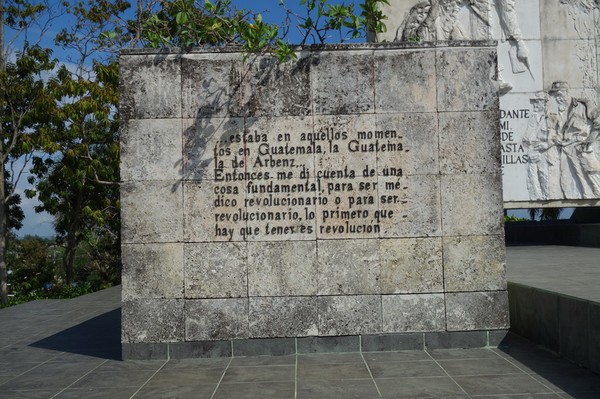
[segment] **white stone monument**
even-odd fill
[[[500,104],[504,201],[506,208],[515,208],[600,205],[600,67],[600,2],[595,0],[390,0],[390,6],[384,6],[383,11],[387,16],[388,32],[378,36],[378,41],[403,41],[408,42],[444,40],[468,40],[493,39],[498,41],[499,69],[497,79],[501,95]]]

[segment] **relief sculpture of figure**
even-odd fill
[[[458,14],[460,7],[458,0],[428,0],[421,1],[411,8],[407,16],[396,32],[395,41],[410,41],[414,40],[423,41],[450,40],[463,40],[467,37],[463,29],[458,20]]]
[[[548,143],[549,133],[546,116],[547,103],[548,99],[546,93],[542,92],[538,92],[535,96],[530,99],[533,109],[530,115],[527,128],[523,138],[522,143],[526,150],[528,157],[527,189],[531,200],[545,200],[549,199],[549,164],[548,159],[549,151],[555,146],[553,142]],[[554,154],[550,151],[550,155]]]
[[[593,198],[593,190],[591,182],[583,167],[582,160],[582,153],[588,149],[590,144],[591,120],[588,116],[587,101],[569,96],[569,87],[567,83],[562,81],[557,81],[552,84],[549,93],[555,101],[557,109],[551,113],[550,118],[559,136],[555,140],[556,144],[560,146],[561,150],[560,184],[564,198],[570,199]]]
[[[587,142],[583,147],[582,156],[582,165],[590,184],[592,193],[596,198],[600,197],[600,160],[598,156],[600,153],[600,109],[597,109],[592,112],[592,122]]]

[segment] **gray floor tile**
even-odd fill
[[[211,399],[217,385],[215,384],[200,384],[198,385],[186,385],[176,386],[172,385],[164,386],[144,386],[134,397],[134,399],[158,399],[156,398],[165,399]]]
[[[205,368],[189,369],[170,369],[168,370],[162,369],[158,372],[148,381],[147,385],[152,386],[172,386],[187,385],[210,384],[217,384],[223,376],[225,369],[225,367],[210,369]]]
[[[213,399],[293,399],[295,394],[295,385],[293,381],[288,382],[253,383],[225,383],[220,385]]]
[[[178,369],[185,369],[208,368],[217,368],[226,367],[230,362],[231,358],[226,357],[222,358],[210,358],[188,359],[183,359],[169,360],[163,368],[163,370]]]
[[[418,361],[414,362],[384,362],[369,363],[370,370],[374,378],[408,377],[421,377],[446,376],[444,370],[433,361]]]
[[[545,385],[558,392],[562,392],[575,395],[575,394],[587,392],[595,392],[600,399],[600,376],[583,370],[578,374],[562,374],[560,373],[535,375],[533,376],[536,380]]]
[[[495,353],[488,349],[441,349],[437,350],[430,350],[426,351],[436,360],[463,359],[483,359],[496,358],[497,356]]]
[[[383,398],[390,399],[413,398],[445,398],[449,397],[456,398],[466,398],[467,396],[463,390],[449,377],[429,377],[425,378],[401,378],[379,379],[375,380]]]
[[[334,381],[330,380],[324,381],[320,380],[306,381],[298,381],[297,399],[373,399],[381,397],[372,379],[358,379],[356,380],[342,380]]]
[[[8,391],[0,390],[0,399],[46,399],[50,398],[56,394],[60,390],[34,390],[12,391]]]
[[[363,364],[355,363],[337,364],[315,365],[298,365],[297,375],[298,381],[315,380],[337,380],[352,379],[371,378],[369,371],[363,361]]]
[[[16,376],[22,374],[35,368],[41,364],[38,362],[6,362],[2,359],[0,362],[0,375],[5,376]]]
[[[549,393],[553,391],[528,375],[524,374],[518,374],[516,375],[486,376],[460,377],[454,377],[455,381],[470,395],[487,395],[510,394],[522,394]]]
[[[133,395],[138,388],[134,387],[121,387],[117,388],[78,388],[66,389],[55,397],[57,399],[103,399],[107,398],[114,399],[128,399]]]
[[[545,394],[539,394],[507,395],[509,394],[503,395],[495,395],[475,396],[471,396],[471,398],[476,399],[561,399],[560,394],[550,393]]]
[[[115,371],[95,372],[91,373],[80,379],[69,388],[104,388],[127,387],[139,387],[147,381],[154,372],[146,370],[133,370],[131,371]]]
[[[295,366],[283,365],[278,366],[266,366],[244,367],[230,367],[228,368],[222,381],[223,383],[258,382],[295,381]]]
[[[115,372],[125,371],[146,370],[150,370],[155,371],[162,367],[165,361],[133,361],[135,360],[127,361],[123,361],[109,360],[99,366],[94,372],[116,371]]]
[[[276,365],[296,365],[296,355],[290,355],[288,356],[262,356],[240,357],[235,357],[231,358],[231,362],[230,366],[253,366]]]
[[[450,360],[439,360],[440,366],[451,376],[497,375],[508,374],[521,374],[525,372],[520,369],[506,360],[501,358],[492,358],[490,359],[472,359]]]
[[[315,354],[297,355],[298,365],[309,365],[330,364],[353,363],[364,363],[363,356],[359,353],[334,353],[330,354]]]
[[[367,362],[377,361],[386,362],[399,362],[425,360],[430,361],[431,357],[424,351],[420,350],[421,351],[408,351],[386,352],[368,352],[362,354]]]

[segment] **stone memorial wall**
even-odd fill
[[[387,16],[388,32],[378,36],[379,41],[411,42],[416,41],[498,39],[501,134],[504,196],[505,207],[512,208],[571,206],[600,206],[600,0],[390,0],[390,6],[384,6],[382,10]]]
[[[236,50],[176,52],[123,51],[120,59],[122,86],[120,113],[123,121],[121,179],[123,282],[122,335],[124,358],[173,357],[287,353],[324,350],[401,349],[459,345],[484,346],[499,340],[508,323],[504,254],[497,85],[492,79],[496,69],[496,51],[494,42],[480,42],[472,46],[430,45],[366,45],[318,47],[299,52],[297,60],[281,63],[266,55],[244,59]]]

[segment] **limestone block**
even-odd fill
[[[503,235],[493,235],[495,236],[443,237],[444,273],[445,288],[447,292],[468,291],[493,291],[506,289],[505,266],[505,244]]]
[[[312,108],[310,90],[310,75],[312,59],[298,54],[298,59],[281,64],[274,56],[259,56],[251,57],[245,65],[244,76],[244,103],[246,115],[253,116],[270,115],[274,116],[295,115],[308,115],[312,113]]]
[[[446,322],[445,317],[444,294],[416,294],[412,295],[382,295],[382,302],[383,326],[383,332],[407,332],[444,331]]]
[[[529,40],[539,40],[541,36],[540,29],[540,3],[548,3],[543,0],[529,0],[525,1],[514,1],[514,9],[522,39]],[[506,34],[503,28],[502,30],[500,18],[497,14],[497,7],[493,7],[492,12],[492,29],[493,35],[492,39],[497,40],[501,42],[506,40]]]
[[[181,117],[181,68],[179,55],[160,55],[130,55],[120,58],[120,78],[121,94],[119,110],[121,119],[168,118],[174,118]]]
[[[337,179],[329,180],[321,179],[321,188],[326,191],[321,195],[327,199],[326,203],[316,205],[317,217],[317,238],[322,239],[363,238],[378,238],[381,229],[376,219],[378,208],[378,202],[376,178],[360,178],[350,179],[341,182]]]
[[[233,243],[226,243],[184,244],[184,253],[185,298],[215,298],[248,297],[247,274],[247,258],[246,251],[248,246],[244,243]]]
[[[372,112],[374,108],[374,83],[373,79],[374,65],[372,53],[363,51],[346,51],[342,52],[326,52],[316,53],[313,57],[311,71],[311,87],[314,111],[316,115],[325,114],[343,114],[366,113]]]
[[[209,299],[185,300],[185,328],[186,332],[185,337],[186,341],[216,340],[246,338],[248,337],[248,298],[234,298],[232,299]]]
[[[180,183],[176,181],[145,181],[143,182],[127,182],[121,184],[121,207],[122,229],[122,243],[176,242],[181,241],[183,230],[183,197]]]
[[[432,175],[421,175],[419,176],[395,177],[379,177],[378,181],[379,207],[380,222],[381,228],[380,237],[391,238],[437,236],[441,235],[440,177]]]
[[[122,296],[123,300],[147,298],[183,298],[183,250],[181,244],[123,244],[121,248],[123,268],[122,275]]]
[[[182,299],[135,299],[122,301],[122,342],[127,343],[146,342],[144,343],[159,342],[168,342],[183,341],[185,333],[183,316],[184,302]]]
[[[245,193],[244,189],[232,184],[210,180],[192,181],[183,183],[184,210],[184,229],[183,236],[185,242],[199,242],[230,241],[235,242],[244,241],[244,233],[246,226],[246,221],[243,217]],[[224,194],[215,194],[215,190],[224,192]],[[226,193],[231,186],[231,194]],[[218,201],[230,201],[226,204]]]
[[[318,241],[318,295],[360,294],[375,294],[380,293],[380,265],[378,247],[378,240],[326,240]]]
[[[442,220],[444,235],[496,235],[503,234],[503,208],[501,190],[501,175],[452,175],[442,176],[441,186],[442,206]]]
[[[245,155],[244,159],[246,171],[252,173],[268,172],[272,180],[302,179],[314,177],[315,153],[320,143],[312,140],[313,123],[312,117],[302,116],[270,117],[245,118],[246,132]]]
[[[456,112],[440,113],[439,120],[440,138],[440,168],[442,174],[471,173],[476,173],[496,174],[500,169],[500,143],[499,114],[496,110],[486,112]]]
[[[360,176],[366,167],[376,168],[377,155],[375,151],[362,152],[359,144],[375,144],[375,140],[365,140],[360,138],[377,129],[374,114],[338,115],[315,116],[314,125],[314,131],[319,139],[315,144],[323,150],[315,153],[315,166],[317,170],[324,171],[344,172],[344,176],[329,176],[326,180],[335,182],[347,180],[353,171],[356,176]]]
[[[318,297],[318,321],[319,335],[323,336],[342,335],[373,334],[381,332],[382,325],[381,304],[381,296],[377,295],[353,295],[351,296],[332,296]]]
[[[256,242],[248,243],[248,290],[250,296],[308,296],[317,294],[317,264],[316,260],[317,246],[316,241],[288,241],[286,242]]]
[[[182,56],[181,64],[182,74],[182,112],[184,118],[208,118],[218,116],[222,117],[229,116],[243,116],[243,60],[240,53],[207,53],[205,54],[186,54]]]
[[[317,324],[317,297],[253,297],[249,299],[249,328],[251,337],[298,337],[303,336],[318,335]]]
[[[499,106],[497,90],[492,79],[497,74],[496,49],[455,47],[457,48],[449,47],[445,48],[438,48],[436,58],[438,111],[468,111],[497,110]]]
[[[377,113],[414,112],[435,112],[437,105],[436,98],[435,56],[433,51],[405,50],[390,50],[386,52],[376,53],[374,58],[375,66],[375,109]]]
[[[488,329],[506,329],[509,327],[508,298],[507,291],[494,291],[492,292],[478,292],[450,293],[446,294],[446,307],[447,331],[487,330]]]
[[[381,132],[379,142],[377,157],[377,172],[379,176],[393,176],[398,175],[400,170],[403,176],[430,174],[439,174],[438,125],[436,113],[402,113],[400,114],[376,114],[376,129]],[[402,144],[402,151],[394,151],[394,146],[388,144]],[[393,137],[395,134],[397,138],[386,138],[383,136]]]
[[[542,38],[546,41],[554,39],[577,39],[581,38],[590,39],[594,38],[594,28],[597,26],[594,22],[594,12],[586,9],[581,1],[545,1],[541,0],[540,5],[541,25]]]
[[[546,40],[543,47],[544,67],[544,86],[549,89],[554,81],[566,81],[572,89],[588,87],[592,87],[598,83],[598,63],[596,49],[596,42],[593,40],[557,40]]]
[[[424,293],[443,292],[442,238],[408,238],[406,239],[382,239],[379,245],[381,268],[381,282],[383,294],[417,293]]]
[[[216,179],[224,180],[230,174],[244,172],[245,167],[240,166],[238,162],[244,156],[244,118],[228,117],[223,118],[217,117],[211,118],[183,119],[184,137],[184,180]]]
[[[314,240],[316,237],[315,202],[319,192],[316,180],[312,179],[300,179],[294,178],[287,180],[280,180],[276,178],[271,178],[267,181],[249,181],[246,185],[248,192],[245,200],[247,205],[246,210],[251,216],[247,223],[247,229],[244,238],[248,241],[262,241]]]
[[[172,180],[180,179],[182,175],[182,125],[180,119],[131,119],[125,123],[120,139],[121,149],[121,181]]]

